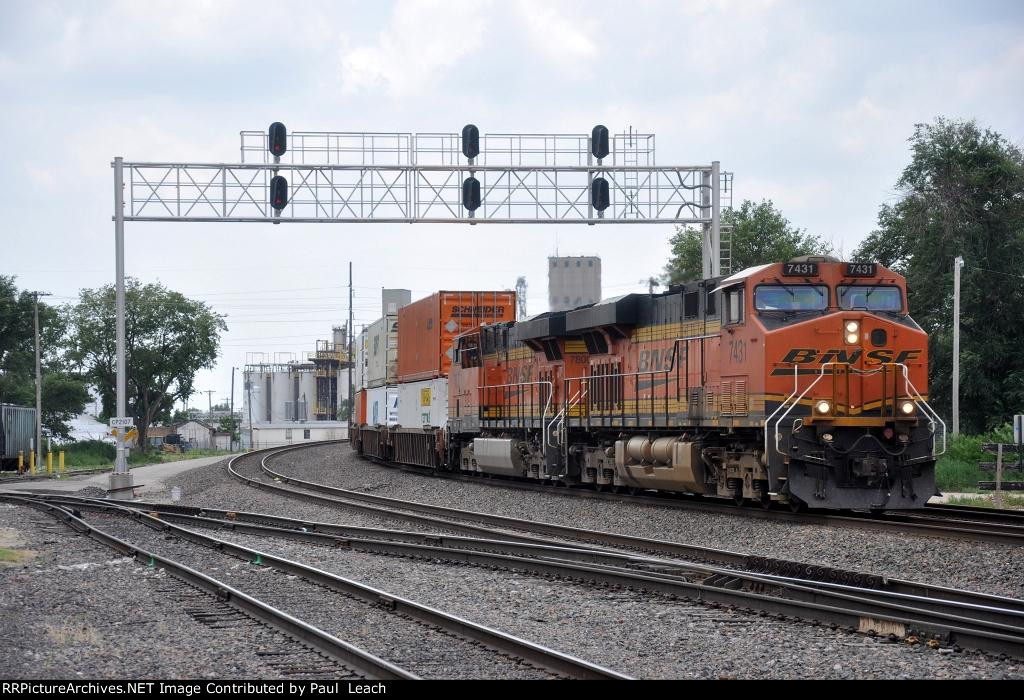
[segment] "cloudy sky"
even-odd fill
[[[436,0],[293,2],[151,0],[63,2],[4,0],[0,37],[3,144],[0,273],[17,275],[20,287],[51,291],[56,302],[72,301],[80,288],[113,282],[112,156],[128,160],[228,162],[238,159],[238,133],[281,120],[292,130],[454,132],[472,121],[484,132],[585,133],[596,123],[656,133],[659,165],[719,162],[735,174],[736,198],[772,198],[791,221],[848,252],[872,229],[880,203],[893,200],[913,124],[937,117],[974,118],[1020,144],[1024,138],[1024,7],[1020,0],[962,2],[707,0],[633,3],[563,0],[445,2]],[[357,327],[378,317],[380,287],[408,287],[416,298],[438,289],[511,288],[519,274],[528,277],[530,313],[546,310],[546,256],[553,253],[602,255],[605,296],[643,289],[640,280],[661,270],[668,253],[669,227],[515,227],[204,224],[131,223],[127,228],[127,271],[146,281],[158,280],[229,315],[218,368],[200,373],[197,387],[227,397],[232,366],[242,366],[249,352],[302,352],[347,316],[347,262],[354,262]]]

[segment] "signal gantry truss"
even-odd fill
[[[588,135],[483,135],[479,156],[470,161],[459,150],[459,134],[438,134],[299,132],[289,134],[289,149],[281,163],[270,162],[266,132],[242,132],[241,164],[124,162],[125,221],[352,223],[656,223],[714,225],[719,218],[721,204],[731,205],[731,174],[719,172],[717,163],[699,166],[654,166],[654,135],[625,134],[614,136],[609,156],[593,164]],[[270,204],[270,180],[278,174],[289,181],[289,203],[279,214]],[[480,180],[480,207],[471,213],[462,205],[462,185],[467,176]],[[602,212],[593,209],[590,184],[598,177],[608,180],[611,204]]]

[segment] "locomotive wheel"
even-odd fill
[[[745,503],[745,499],[742,493],[734,494],[733,498],[734,502],[737,506],[742,507]]]
[[[805,510],[806,504],[801,501],[796,500],[791,498],[789,502],[789,507],[792,513],[797,513]]]
[[[771,507],[772,503],[770,496],[767,494],[763,494],[760,499],[760,503],[763,509],[768,511]]]

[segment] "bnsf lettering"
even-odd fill
[[[476,306],[468,305],[456,305],[452,307],[452,317],[459,318],[469,318],[491,316],[505,316],[505,307],[502,305],[480,305]]]
[[[810,348],[794,348],[789,351],[783,359],[783,363],[801,364],[854,363],[862,357],[862,350],[830,349],[822,351]],[[898,351],[891,349],[879,349],[870,351],[865,356],[869,364],[894,362],[901,363],[918,359],[922,355],[923,350],[908,350]]]
[[[529,365],[523,366],[508,366],[508,383],[514,384],[519,383],[528,383],[533,381],[533,367]]]
[[[672,349],[666,349],[664,350],[655,349],[638,352],[637,370],[641,372],[667,370],[671,365],[672,357]]]

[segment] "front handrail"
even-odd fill
[[[848,366],[846,371],[862,376],[876,375],[886,367],[899,367],[905,382],[905,395],[913,399],[921,406],[930,425],[933,457],[939,457],[947,451],[947,427],[945,423],[919,391],[910,379],[908,366],[904,363],[890,362],[881,364],[876,368],[868,370]],[[818,375],[790,405],[790,402],[798,391],[799,365],[794,365],[794,390],[765,421],[765,455],[769,454],[769,435],[772,419],[785,407],[789,406],[776,421],[772,432],[776,453],[784,457],[787,455],[779,449],[779,431],[781,424],[792,410],[825,375],[826,367],[848,363],[829,362],[822,365]],[[936,452],[935,424],[942,426],[942,451]]]

